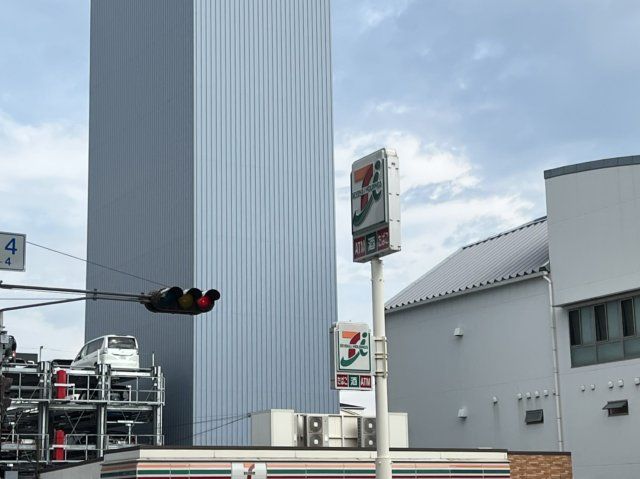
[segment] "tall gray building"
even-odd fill
[[[336,304],[329,0],[92,0],[91,35],[88,260],[146,279],[128,276],[89,264],[87,272],[88,289],[146,292],[162,285],[218,289],[223,296],[212,312],[197,317],[154,315],[137,304],[97,302],[86,305],[86,339],[110,332],[135,334],[139,339],[143,363],[149,364],[152,352],[167,376],[165,431],[167,443],[198,444],[244,444],[248,442],[247,413],[268,408],[291,408],[301,411],[337,411],[338,395],[329,390],[328,328],[336,319]]]

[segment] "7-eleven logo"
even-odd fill
[[[367,357],[369,353],[368,332],[341,331],[341,339],[347,341],[347,344],[341,342],[340,366],[343,368],[347,368],[353,365],[358,359]],[[346,349],[346,356],[341,353]]]
[[[373,204],[379,200],[382,196],[381,165],[381,161],[377,160],[375,163],[367,165],[353,172],[353,181],[361,188],[352,192],[352,200],[360,199],[359,210],[353,213],[352,224],[356,227],[361,225],[365,220]]]

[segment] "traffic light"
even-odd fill
[[[203,292],[195,287],[185,291],[178,287],[172,287],[151,292],[149,302],[145,302],[145,307],[150,311],[156,313],[186,314],[195,315],[211,311],[215,305],[215,302],[220,298],[220,294],[217,290],[213,289]]]
[[[11,404],[11,399],[9,395],[11,386],[13,382],[13,379],[5,376],[0,375],[0,418],[3,418]]]

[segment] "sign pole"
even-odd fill
[[[376,479],[392,479],[392,468],[390,455],[389,420],[387,384],[388,373],[387,360],[387,342],[385,328],[383,261],[379,258],[372,258],[371,263],[372,297],[373,321],[373,331],[375,342],[375,361],[376,365],[375,380],[376,418],[377,438]]]
[[[376,464],[376,479],[392,479],[392,463],[390,453],[390,439],[387,383],[388,379],[388,357],[385,324],[383,264],[381,257],[401,250],[399,163],[396,152],[390,149],[382,148],[352,163],[351,182],[351,221],[353,240],[353,262],[371,262],[373,329],[375,360],[376,440],[377,447]]]

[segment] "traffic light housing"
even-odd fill
[[[204,292],[196,288],[191,288],[185,291],[178,287],[171,287],[151,292],[149,301],[145,303],[145,307],[150,311],[156,313],[182,314],[195,315],[211,311],[215,305],[215,302],[220,298],[220,294],[217,290],[213,289]]]

